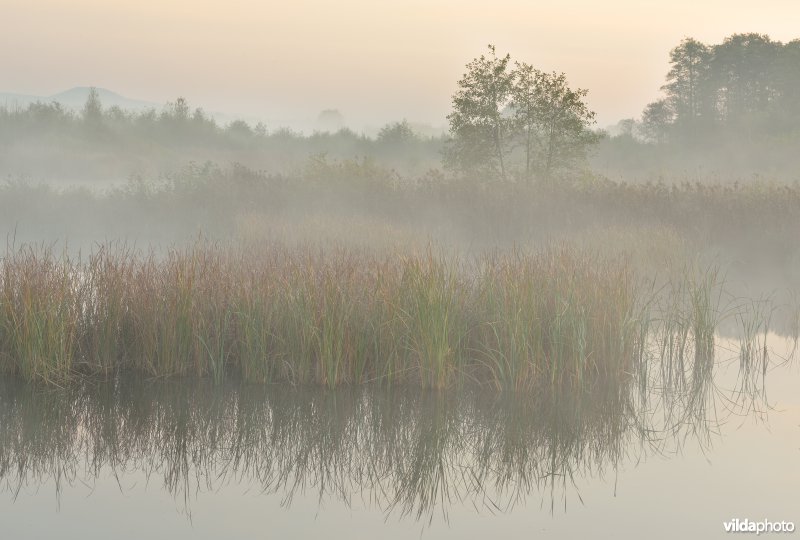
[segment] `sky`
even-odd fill
[[[688,36],[713,44],[736,32],[760,32],[784,42],[800,37],[800,0],[664,0],[483,1],[467,0],[299,0],[276,2],[265,0],[187,1],[145,0],[0,0],[0,91],[48,96],[75,86],[100,86],[131,98],[163,103],[183,95],[196,107],[266,120],[268,126],[308,124],[322,109],[340,109],[348,125],[360,129],[402,119],[444,127],[452,95],[466,63],[494,44],[499,52],[543,70],[565,72],[571,85],[589,89],[588,101],[602,128],[626,117],[637,117],[647,103],[657,98],[667,70],[669,50]]]

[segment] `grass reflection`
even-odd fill
[[[120,478],[134,471],[144,473],[151,483],[157,480],[189,513],[195,493],[233,484],[279,494],[284,505],[314,493],[321,501],[331,498],[347,502],[357,498],[389,515],[424,521],[445,518],[454,505],[470,504],[487,511],[502,512],[535,498],[552,511],[567,505],[568,498],[580,496],[575,485],[583,478],[611,474],[623,463],[694,440],[705,445],[717,424],[721,391],[710,374],[715,363],[704,358],[684,358],[690,365],[652,367],[625,380],[614,377],[576,387],[572,379],[555,386],[551,381],[523,393],[499,393],[487,388],[465,387],[443,392],[404,386],[365,385],[332,389],[179,380],[149,381],[129,379],[100,383],[86,381],[61,389],[16,381],[0,381],[0,482],[14,498],[24,489],[54,481],[58,490],[78,482],[91,483],[107,470]],[[761,387],[748,383],[725,395],[726,407],[737,402],[736,395]],[[743,363],[742,376],[754,376]]]

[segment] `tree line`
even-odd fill
[[[240,119],[222,125],[200,107],[191,107],[185,98],[180,97],[158,109],[153,108],[140,111],[124,110],[116,106],[105,106],[95,90],[91,90],[82,108],[76,111],[57,102],[36,102],[24,107],[0,107],[0,176],[53,177],[54,171],[95,179],[112,176],[118,178],[143,171],[147,174],[169,173],[192,161],[241,162],[252,168],[284,172],[303,166],[310,157],[323,156],[335,160],[370,159],[404,174],[422,174],[428,169],[440,165],[444,136],[433,137],[421,135],[405,120],[387,123],[372,137],[344,127],[334,131],[322,131],[305,134],[281,127],[269,129],[262,123],[252,124]],[[28,156],[38,156],[34,163]]]
[[[192,109],[182,97],[162,108],[136,112],[103,106],[96,92],[91,92],[82,111],[72,111],[57,103],[34,103],[24,109],[0,108],[0,157],[9,157],[26,143],[32,144],[41,162],[47,162],[49,149],[60,160],[66,154],[79,161],[82,149],[102,149],[114,156],[137,154],[130,161],[158,163],[160,145],[175,159],[239,161],[254,168],[287,169],[314,156],[326,154],[333,159],[370,158],[387,167],[415,176],[443,166],[454,177],[484,181],[496,180],[531,185],[570,179],[589,171],[589,158],[596,143],[603,141],[595,154],[609,171],[628,169],[638,176],[649,168],[667,171],[705,162],[710,171],[727,163],[737,170],[796,170],[795,143],[800,131],[800,39],[784,44],[759,33],[735,34],[712,46],[688,37],[670,52],[670,64],[661,98],[645,107],[640,120],[626,119],[617,126],[624,137],[607,137],[594,127],[596,114],[587,106],[587,89],[571,88],[564,73],[544,71],[502,55],[490,44],[486,53],[468,62],[452,96],[448,136],[422,138],[404,121],[387,124],[372,138],[345,128],[333,133],[298,134],[287,129],[268,130],[264,124],[251,125],[241,119],[222,126],[200,108]],[[63,171],[62,161],[53,166]]]
[[[174,102],[168,102],[158,111],[154,108],[138,111],[124,110],[117,106],[105,107],[102,102],[96,89],[91,88],[84,106],[78,111],[74,111],[57,102],[35,102],[23,108],[0,106],[0,136],[9,138],[30,135],[37,136],[43,133],[81,135],[87,138],[94,136],[105,141],[116,135],[147,136],[157,140],[170,141],[177,144],[188,143],[220,143],[226,139],[231,143],[267,138],[271,136],[287,138],[303,138],[302,134],[287,128],[268,129],[264,123],[251,124],[243,120],[235,120],[225,125],[218,124],[213,117],[199,107],[192,109],[185,98],[179,96]],[[429,138],[417,134],[406,120],[385,124],[374,137],[368,137],[345,127],[332,131],[315,132],[307,137],[327,135],[348,138],[370,139],[380,143],[399,145],[413,144]]]
[[[800,124],[800,38],[785,44],[771,40],[768,35],[753,33],[732,34],[720,44],[708,45],[693,38],[686,38],[670,52],[670,68],[666,76],[662,98],[646,106],[641,117],[640,134],[651,142],[659,143],[680,140],[692,143],[710,135],[728,132],[750,137],[792,133],[797,131]]]

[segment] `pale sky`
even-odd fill
[[[48,96],[74,86],[98,86],[132,98],[162,103],[181,95],[205,109],[259,117],[278,123],[311,120],[324,108],[338,108],[352,127],[375,126],[401,118],[443,126],[455,85],[467,62],[484,52],[487,44],[543,70],[565,71],[572,85],[589,89],[589,104],[598,114],[598,125],[603,127],[625,117],[638,116],[644,105],[657,97],[667,69],[668,51],[688,35],[712,44],[735,32],[760,32],[785,42],[800,36],[800,0],[671,0],[542,1],[404,0],[299,0],[279,2],[248,0],[197,0],[182,2],[163,0],[0,0],[0,91]]]

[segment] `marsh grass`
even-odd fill
[[[2,348],[2,357],[5,369],[17,372],[27,379],[39,379],[46,382],[57,382],[72,371],[78,346],[83,302],[80,279],[74,264],[63,256],[59,257],[48,248],[38,249],[27,247],[15,252],[13,264],[4,264],[2,271]]]
[[[157,256],[114,246],[103,246],[85,260],[56,254],[48,248],[11,248],[3,259],[0,304],[0,368],[27,379],[59,384],[79,374],[106,376],[118,373],[139,373],[149,377],[193,376],[210,378],[219,383],[231,375],[248,381],[335,386],[379,381],[384,384],[411,383],[428,388],[448,388],[466,379],[514,393],[544,386],[565,391],[603,387],[611,390],[649,366],[653,339],[658,343],[662,379],[668,388],[698,387],[713,367],[714,337],[720,311],[718,270],[687,271],[675,278],[659,301],[637,278],[626,258],[608,258],[580,248],[552,247],[533,253],[509,251],[468,258],[438,253],[433,248],[386,256],[367,250],[272,244],[223,248],[209,243]]]
[[[656,290],[650,302],[654,305],[649,313],[654,314],[648,324],[652,326],[651,355],[656,361],[643,365],[651,380],[643,381],[644,374],[640,373],[641,386],[644,394],[655,388],[661,389],[659,400],[663,402],[657,408],[667,416],[665,422],[677,427],[686,425],[697,426],[707,417],[706,404],[711,403],[710,394],[714,392],[713,377],[716,364],[716,332],[721,319],[730,315],[729,306],[723,302],[724,280],[717,266],[700,267],[695,263],[670,276],[664,285]],[[642,394],[641,399],[646,401],[649,397]]]
[[[474,350],[498,387],[507,390],[524,390],[544,379],[551,385],[581,384],[584,377],[600,380],[616,378],[630,370],[639,349],[637,342],[640,337],[635,318],[636,289],[631,272],[626,264],[583,255],[567,249],[554,249],[535,255],[514,254],[510,256],[497,254],[481,262],[477,287],[478,301],[482,311],[473,345]]]

